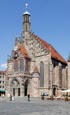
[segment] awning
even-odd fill
[[[68,90],[62,90],[62,92],[66,92],[64,93],[70,92],[70,89],[66,89]]]
[[[0,88],[0,93],[5,93],[5,90],[1,90]]]

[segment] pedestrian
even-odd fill
[[[28,94],[28,101],[30,101],[30,94]]]

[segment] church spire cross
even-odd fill
[[[26,10],[28,9],[28,3],[25,4]]]

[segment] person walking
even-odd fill
[[[30,94],[28,94],[28,101],[30,101]]]

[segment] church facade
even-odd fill
[[[7,62],[8,68],[7,66],[6,79],[6,95],[10,94],[13,96],[26,96],[29,94],[33,97],[38,97],[42,95],[40,94],[46,93],[50,96],[51,95],[57,96],[61,96],[61,91],[68,88],[68,82],[67,67],[67,63],[63,58],[56,50],[53,46],[42,39],[33,33],[31,31],[30,13],[26,11],[23,15],[23,25],[22,36],[20,40],[16,36],[15,43],[15,44],[10,57]]]

